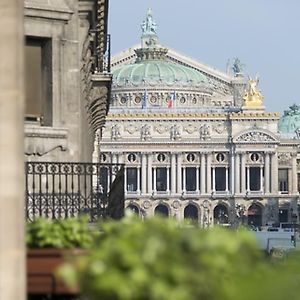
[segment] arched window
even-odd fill
[[[167,206],[163,204],[159,204],[155,209],[155,215],[159,215],[161,216],[168,217],[169,215],[169,210]]]
[[[227,207],[223,204],[218,204],[214,209],[214,223],[217,224],[228,224],[229,220],[228,215],[228,211]]]
[[[131,204],[126,207],[136,214],[139,215],[139,210],[138,206],[134,204]]]
[[[195,205],[191,204],[190,204],[186,206],[184,210],[184,219],[188,219],[192,221],[198,222],[198,209]]]

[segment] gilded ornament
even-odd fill
[[[257,77],[254,79],[250,78],[248,84],[248,89],[245,93],[243,97],[244,101],[244,105],[245,107],[254,108],[261,107],[263,103],[263,97],[261,93],[258,89],[257,86],[259,81]]]

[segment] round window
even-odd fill
[[[259,159],[259,154],[257,153],[252,153],[250,157],[253,162],[257,162]]]
[[[189,153],[188,155],[187,153],[187,160],[188,162],[192,162],[195,161],[195,155],[193,153]]]
[[[222,153],[218,153],[216,156],[216,160],[219,162],[223,162],[225,159],[225,155]]]
[[[166,160],[166,156],[162,153],[161,153],[157,155],[157,160],[160,162],[164,162]]]
[[[132,153],[130,153],[127,158],[129,162],[135,162],[136,160],[136,155]]]

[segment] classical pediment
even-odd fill
[[[279,142],[278,138],[271,133],[259,130],[253,130],[245,132],[238,134],[234,139],[233,137],[233,142],[238,143],[277,143]]]

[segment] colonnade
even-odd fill
[[[186,192],[186,167],[192,167],[196,168],[196,176],[195,181],[196,187],[193,193],[203,195],[211,195],[216,193],[216,168],[221,166],[225,168],[225,190],[221,193],[244,196],[252,192],[250,188],[250,168],[255,167],[259,168],[259,189],[254,192],[267,195],[273,195],[278,194],[278,159],[277,152],[273,151],[265,151],[261,160],[253,163],[249,161],[250,152],[239,150],[228,154],[228,159],[226,163],[219,164],[212,160],[215,153],[208,151],[200,152],[197,162],[192,162],[188,163],[183,161],[185,153],[172,151],[167,162],[156,163],[153,152],[141,152],[139,163],[136,163],[131,166],[137,168],[137,194],[149,195],[157,193],[155,181],[156,183],[157,168],[165,167],[167,174],[167,188],[165,193],[175,195],[180,195]],[[296,156],[294,156],[291,170],[292,174],[292,185],[291,193],[297,193],[297,171]],[[122,152],[117,154],[112,154],[112,162],[124,163],[126,158]]]

